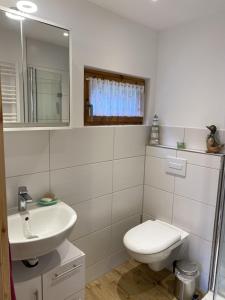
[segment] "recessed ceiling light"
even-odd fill
[[[152,0],[152,2],[158,2],[158,0]]]
[[[64,32],[63,34],[66,38],[67,36],[68,38],[69,34],[68,32]]]
[[[24,17],[17,14],[15,14],[11,12],[5,12],[5,14],[8,18],[19,21],[23,21],[25,18]],[[15,8],[10,8],[13,9],[15,10]]]
[[[16,5],[17,5],[17,8],[21,11],[25,13],[35,13],[38,9],[37,5],[34,3],[30,1],[26,1],[20,0],[22,1],[18,1]]]

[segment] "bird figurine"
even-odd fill
[[[217,128],[215,125],[210,125],[212,126],[205,126],[210,130],[210,134],[207,137],[207,153],[220,153],[220,152],[224,146],[224,144],[220,144],[217,140],[216,136]]]

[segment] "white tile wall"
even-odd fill
[[[5,159],[6,173],[6,177],[10,177],[15,176],[47,171],[49,170],[49,131],[40,131],[38,132],[10,132],[5,135],[4,143],[5,151]]]
[[[97,198],[81,202],[72,206],[77,213],[78,217],[76,224],[70,236],[70,239],[73,240],[77,239],[83,236],[91,233],[111,225],[111,213],[112,193],[104,196]]]
[[[128,158],[116,160],[114,160],[113,169],[113,191],[116,191],[143,184],[144,178],[144,160],[145,162],[144,156],[140,156],[138,157]]]
[[[114,159],[127,158],[125,157],[141,156],[145,155],[145,146],[147,143],[149,136],[149,130],[147,127],[139,126],[119,126],[121,127],[116,127],[115,132],[114,154]]]
[[[112,222],[115,223],[125,219],[128,217],[139,214],[140,215],[142,211],[143,189],[143,185],[141,185],[136,187],[127,189],[117,192],[113,193],[112,212]]]
[[[183,142],[184,140],[184,130],[186,129],[179,127],[174,127],[164,126],[160,126],[160,144],[172,147],[176,147],[177,146],[177,142]]]
[[[176,148],[178,140],[180,142],[185,142],[187,150],[188,149],[204,151],[206,150],[206,140],[208,133],[209,135],[209,130],[205,128],[184,128],[180,127],[164,126],[160,126],[160,144],[165,146],[174,147]],[[223,130],[218,130],[217,135],[218,139],[222,142],[220,143],[225,143],[225,131]]]
[[[187,128],[185,128],[185,140],[186,146],[188,149],[205,150],[206,150],[206,140],[208,133],[209,135],[209,130],[207,129]]]
[[[142,126],[120,126],[114,127],[83,128],[51,132],[46,131],[5,133],[5,142],[7,185],[7,196],[9,208],[15,207],[17,203],[17,188],[21,185],[27,185],[30,193],[36,201],[43,193],[50,190],[69,204],[78,212],[78,223],[71,234],[70,239],[87,254],[87,279],[91,280],[110,270],[112,266],[126,258],[122,242],[123,235],[128,229],[139,223],[142,206],[144,175],[145,147],[146,140],[149,134],[149,128]],[[144,200],[143,209],[145,220],[152,216],[176,224],[189,230],[191,234],[188,245],[186,256],[199,262],[202,267],[201,286],[205,288],[208,276],[208,266],[211,249],[212,230],[215,206],[215,198],[220,166],[220,157],[210,155],[179,151],[174,149],[147,147],[146,155]],[[162,139],[165,143],[175,146],[175,141],[180,140],[184,133],[184,140],[190,148],[201,149],[205,136],[205,130],[200,132],[201,137],[198,141],[198,134],[191,130],[175,129],[168,127],[162,133]],[[187,178],[183,179],[165,173],[165,159],[168,155],[186,158],[188,162]],[[173,132],[169,140],[166,136],[169,132]]]
[[[82,201],[112,193],[112,163],[110,160],[109,162],[105,162],[74,167],[56,170],[50,171],[51,179],[51,191],[57,194],[60,199],[71,205]]]
[[[197,165],[188,164],[187,166],[186,177],[175,177],[175,193],[178,195],[184,196],[204,203],[212,205],[216,205],[219,174],[219,170],[206,167],[197,166]]]
[[[93,279],[108,271],[114,266],[127,258],[122,241],[123,236],[126,231],[140,222],[140,217],[142,208],[144,172],[145,148],[147,138],[149,134],[149,128],[144,126],[119,126],[117,127],[90,127],[48,132],[47,131],[6,133],[5,138],[8,204],[9,208],[17,206],[17,189],[19,185],[26,185],[31,195],[36,200],[49,190],[73,207],[78,212],[78,221],[69,239],[87,254],[87,279]]]
[[[154,218],[162,220],[169,223],[172,223],[172,219],[173,197],[174,197],[173,193],[166,192],[162,190],[152,187],[148,185],[145,185],[144,192],[144,197],[145,201],[144,202],[143,209],[144,213]]]
[[[204,240],[199,237],[192,234],[189,237],[188,244],[186,249],[186,253],[184,253],[185,257],[186,257],[191,260],[198,262],[200,265],[200,270],[202,274],[200,284],[205,292],[208,288],[208,281],[210,265],[211,251],[212,246],[210,242]]]
[[[74,241],[73,243],[79,248],[86,254],[86,263],[87,267],[88,267],[96,263],[111,254],[111,229],[112,228],[108,227],[102,230],[98,231]]]
[[[85,129],[87,128],[79,128],[75,130],[71,130],[55,131],[51,132],[50,137],[50,165],[52,170],[62,168],[104,161],[108,161],[113,159],[113,135],[114,131],[113,128],[102,127],[96,128],[96,127]]]
[[[136,216],[131,217],[124,220],[118,223],[113,224],[112,227],[112,242],[111,247],[112,253],[114,253],[120,251],[124,249],[123,244],[123,238],[126,232],[133,227],[139,224],[140,222],[140,215],[136,215]]]
[[[145,184],[157,188],[161,189],[168,192],[173,192],[174,188],[174,177],[170,175],[165,172],[165,166],[166,160],[164,159],[159,158],[151,156],[147,156],[146,158],[145,175]]]
[[[199,202],[190,199],[175,195],[174,197],[173,216],[173,224],[177,225],[177,226],[182,228],[208,241],[212,240],[214,220],[215,211],[215,207],[209,206]]]
[[[209,273],[209,267],[211,251],[211,244],[213,232],[215,210],[220,169],[221,160],[221,156],[183,151],[178,151],[174,149],[170,149],[148,146],[146,153],[144,199],[143,212],[144,216],[144,220],[153,217],[166,221],[186,230],[191,233],[186,250],[185,257],[197,261],[201,266],[201,289],[207,289],[207,285]],[[175,156],[187,159],[187,172],[186,177],[182,177],[165,174],[165,159],[167,155],[170,156]]]
[[[32,193],[32,197],[35,201],[39,199],[43,196],[44,193],[49,190],[49,172],[41,172],[43,173],[38,173],[34,174],[17,176],[13,177],[6,178],[6,185],[7,201],[8,209],[13,208],[17,206],[18,199],[17,195],[18,193],[18,187],[21,186],[27,186],[29,192]]]
[[[159,158],[166,158],[168,156],[176,156],[176,150],[167,148],[165,147],[147,147],[146,152],[146,156],[158,157]]]

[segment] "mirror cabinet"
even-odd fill
[[[33,19],[24,15],[14,13],[14,11],[0,9],[0,81],[3,106],[3,117],[4,127],[16,128],[19,127],[55,127],[68,126],[70,121],[70,34],[69,30],[52,25],[36,19]]]

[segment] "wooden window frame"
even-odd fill
[[[120,117],[114,116],[110,117],[102,116],[90,116],[89,111],[90,111],[89,92],[89,83],[88,78],[92,77],[93,78],[99,78],[105,80],[110,80],[114,81],[127,83],[141,85],[145,86],[145,80],[140,78],[124,75],[92,69],[85,68],[84,71],[84,125],[87,126],[121,125],[143,125],[143,117]]]

